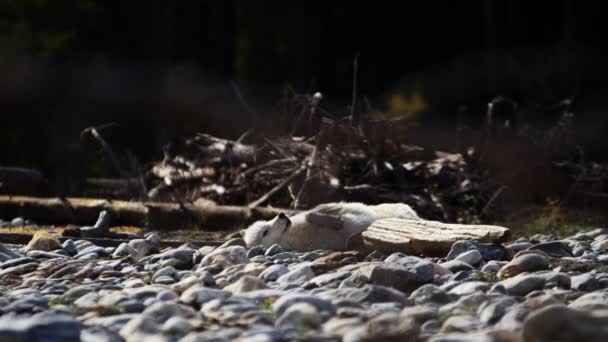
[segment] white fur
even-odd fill
[[[348,238],[363,231],[376,220],[383,218],[397,218],[419,220],[418,216],[410,206],[400,203],[394,203],[375,205],[370,206],[360,203],[339,202],[322,205],[288,218],[278,216],[271,220],[254,222],[245,232],[244,239],[249,247],[260,245],[268,247],[276,243],[287,249],[299,251],[309,251],[318,249],[339,250],[345,250]],[[340,228],[311,222],[306,218],[309,213],[321,213],[329,206],[333,207],[332,216],[328,223],[340,222]]]

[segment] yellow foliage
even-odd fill
[[[419,93],[415,93],[410,96],[406,97],[400,94],[392,94],[389,100],[389,113],[394,115],[397,114],[415,113],[423,111],[426,109],[426,103],[422,97]]]
[[[401,94],[391,94],[387,101],[387,106],[388,110],[386,112],[378,111],[374,111],[370,116],[377,118],[384,118],[388,116],[409,116],[414,117],[416,113],[423,112],[428,107],[423,97],[420,93],[416,92],[408,96]]]

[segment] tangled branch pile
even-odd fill
[[[398,119],[367,122],[365,132],[359,132],[346,120],[340,121],[325,119],[320,124],[319,133],[309,138],[285,136],[272,139],[264,138],[257,144],[245,144],[241,141],[231,141],[201,134],[186,140],[183,150],[173,154],[166,148],[164,160],[155,164],[151,170],[153,187],[147,195],[154,199],[187,201],[210,200],[220,204],[247,205],[254,207],[271,201],[273,205],[283,207],[306,208],[323,202],[345,200],[370,203],[387,202],[403,202],[411,205],[430,218],[452,220],[461,216],[464,209],[470,210],[470,198],[476,198],[496,190],[496,186],[490,185],[470,166],[462,155],[428,151],[421,147],[399,143],[398,134],[406,123]]]

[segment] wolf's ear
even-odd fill
[[[291,221],[283,212],[279,213],[278,218],[279,219],[286,222],[284,229],[284,232],[288,231],[287,230],[291,225]]]

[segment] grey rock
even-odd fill
[[[299,302],[289,306],[277,320],[276,325],[279,326],[284,326],[289,325],[295,327],[299,327],[318,328],[321,324],[321,318],[316,306],[306,302]]]
[[[571,286],[571,277],[567,274],[563,272],[547,271],[543,271],[539,272],[535,272],[534,275],[545,278],[546,285],[552,284],[561,288],[565,289],[569,289]]]
[[[38,261],[34,258],[30,257],[16,257],[18,258],[10,259],[1,263],[0,264],[0,269],[4,269],[29,263],[36,262]]]
[[[197,250],[190,248],[186,247],[182,247],[174,249],[170,249],[162,253],[153,256],[151,259],[152,262],[160,262],[168,260],[173,260],[172,266],[176,268],[182,269],[187,268],[191,268],[193,264],[194,254]]]
[[[74,254],[74,258],[78,259],[85,255],[93,253],[93,254],[97,254],[99,256],[107,256],[107,252],[104,248],[97,246],[93,245],[79,251],[75,256]]]
[[[217,248],[223,248],[232,246],[236,246],[247,247],[246,243],[243,238],[238,237],[229,240],[225,242]]]
[[[289,307],[297,303],[306,303],[311,305],[315,307],[318,311],[322,312],[326,312],[332,315],[336,312],[335,306],[330,302],[324,299],[320,298],[316,296],[312,296],[303,294],[288,294],[279,298],[273,303],[272,308],[273,312],[278,316],[282,315],[286,312]]]
[[[253,258],[257,256],[262,256],[264,255],[266,251],[264,247],[260,245],[259,246],[255,246],[249,249],[246,256],[249,259]]]
[[[509,244],[508,244],[504,247],[506,247],[514,251],[514,252],[518,252],[524,250],[525,250],[533,246],[534,246],[534,244],[528,241],[518,241],[520,242],[516,242]]]
[[[573,238],[576,240],[594,240],[597,236],[608,234],[608,229],[602,228],[598,228],[587,232],[579,232],[575,234]]]
[[[525,253],[527,254],[516,255],[515,258],[503,267],[500,272],[500,275],[506,277],[512,277],[521,273],[528,272],[532,272],[540,270],[544,270],[549,268],[549,261],[547,257],[539,253]]]
[[[180,297],[180,301],[187,304],[192,305],[196,305],[200,306],[205,303],[213,299],[220,298],[225,298],[229,296],[230,292],[209,288],[198,285],[196,285],[184,291]]]
[[[132,239],[128,244],[131,248],[137,252],[134,256],[135,258],[139,259],[154,253],[158,252],[159,247],[159,243],[155,243],[156,239]],[[132,253],[132,251],[127,248],[125,252]]]
[[[335,271],[337,272],[332,272],[320,275],[313,278],[303,285],[304,288],[322,287],[334,283],[338,283],[349,277],[351,274],[351,272],[345,271]]]
[[[501,285],[504,286],[508,294],[516,296],[524,296],[533,291],[536,290],[542,289],[545,283],[545,278],[534,274],[521,274],[511,278],[507,279],[500,282]]]
[[[199,264],[205,256],[217,248],[214,246],[203,246],[197,250],[193,256],[193,263],[195,264]]]
[[[119,303],[117,307],[121,313],[139,313],[143,311],[146,307],[144,304],[137,300],[133,299],[129,299]]]
[[[49,305],[47,301],[44,297],[36,296],[32,296],[34,295],[16,299],[9,304],[0,309],[5,312],[22,313],[31,313],[40,312],[45,310],[49,308]]]
[[[437,319],[438,315],[438,311],[435,306],[417,305],[418,306],[407,307],[403,308],[401,312],[400,311],[400,316],[404,318],[409,318],[415,320],[419,325],[429,320]]]
[[[447,260],[453,260],[459,255],[467,251],[474,250],[478,250],[481,254],[484,260],[499,260],[504,258],[506,254],[505,249],[503,246],[497,244],[485,243],[479,243],[471,241],[464,240],[460,240],[453,243],[451,248],[447,256]]]
[[[0,272],[0,279],[1,279],[8,276],[13,276],[20,275],[34,271],[38,268],[39,264],[36,262],[29,262],[31,263],[22,264],[15,266],[6,268],[1,271]]]
[[[356,302],[369,304],[376,303],[395,302],[404,305],[408,304],[408,300],[404,293],[395,289],[388,287],[376,285],[366,285],[359,288],[347,287],[329,290],[319,293],[318,297],[329,300],[342,299],[348,299]]]
[[[551,241],[547,242],[542,242],[531,247],[527,250],[538,250],[544,252],[549,256],[558,258],[565,257],[571,257],[573,256],[571,248],[565,243],[561,241]]]
[[[176,303],[156,302],[144,310],[141,315],[153,319],[157,323],[162,323],[168,320],[169,318],[174,317],[190,318],[194,316],[195,312],[192,307]]]
[[[24,219],[20,217],[15,217],[17,218],[12,219],[11,224],[14,227],[20,227],[25,225],[25,219]]]
[[[170,266],[168,266],[163,268],[162,268],[155,272],[152,278],[153,283],[154,281],[160,277],[166,276],[173,277],[177,272],[177,271],[174,267]]]
[[[506,266],[506,262],[492,260],[488,262],[481,268],[482,273],[483,272],[498,272],[505,264]]]
[[[342,336],[355,328],[360,327],[363,323],[362,319],[358,317],[343,318],[333,317],[323,324],[322,331],[326,334],[333,335]]]
[[[224,291],[228,291],[234,294],[238,294],[255,290],[265,289],[269,287],[264,283],[264,281],[256,277],[245,275],[240,278],[234,283],[227,286],[223,288]]]
[[[170,317],[162,326],[161,330],[164,332],[181,336],[185,335],[192,330],[192,325],[189,320],[178,316]]]
[[[273,244],[268,248],[264,254],[266,256],[272,256],[283,252],[284,250],[281,246],[277,244]]]
[[[280,265],[274,265],[270,266],[260,273],[259,277],[265,281],[275,281],[281,276],[289,272],[289,270],[286,266],[282,265],[278,264]]]
[[[303,263],[298,265],[288,272],[280,276],[277,280],[278,283],[286,284],[293,283],[301,284],[313,278],[315,275],[311,268],[309,263]]]
[[[18,258],[22,257],[22,255],[4,245],[5,244],[0,243],[0,253],[1,253],[12,258]]]
[[[588,292],[598,290],[600,287],[599,281],[592,275],[588,273],[587,273],[571,277],[571,285],[572,289]]]
[[[246,263],[248,260],[246,256],[247,252],[246,248],[242,246],[229,246],[221,248],[218,247],[208,254],[204,256],[200,264],[202,266],[206,266],[216,264],[221,267],[225,267],[233,265]]]
[[[220,329],[214,329],[201,332],[192,332],[187,335],[183,338],[178,341],[180,342],[228,342],[234,340],[242,334],[242,330],[237,328],[222,328]]]
[[[472,332],[478,330],[482,325],[478,318],[472,315],[455,315],[449,317],[441,326],[440,332]]]
[[[156,297],[159,301],[163,301],[172,302],[176,301],[180,298],[179,297],[176,292],[168,289],[158,293]]]
[[[481,281],[469,281],[460,284],[448,291],[451,295],[462,296],[469,295],[475,293],[481,292],[485,292],[489,289],[491,285],[489,283]]]
[[[512,330],[518,330],[522,327],[525,320],[529,312],[527,309],[520,307],[513,307],[505,313],[498,323],[496,323],[494,327],[497,329]]]
[[[400,264],[388,262],[385,261],[385,264],[374,268],[370,275],[369,279],[372,284],[392,287],[405,292],[409,292],[414,290],[422,285],[433,281],[434,273],[434,269],[430,262],[418,262],[412,265],[404,266]]]
[[[124,342],[124,339],[118,334],[104,327],[98,326],[84,326],[81,332],[81,342]]]
[[[11,315],[7,315],[0,317],[0,341],[37,341],[60,342],[69,341],[79,342],[81,333],[81,325],[79,321],[69,316],[65,315],[49,314],[42,313],[29,317],[16,317]]]
[[[127,243],[123,242],[116,248],[112,255],[115,259],[116,258],[127,256],[137,256],[138,254],[137,250]]]
[[[476,266],[477,265],[482,261],[482,256],[478,249],[474,249],[462,253],[455,258],[454,260],[456,260],[464,262],[472,266]]]
[[[478,312],[480,321],[485,324],[493,324],[499,321],[507,311],[511,307],[518,303],[512,298],[507,297],[505,298],[497,298],[488,300],[483,303],[480,306],[477,311]]]
[[[442,266],[448,269],[452,272],[455,273],[461,271],[472,271],[476,269],[472,266],[468,264],[458,260],[450,260],[440,264],[440,266]]]
[[[353,330],[345,335],[343,341],[413,341],[417,339],[420,331],[419,325],[413,320],[406,317],[401,317],[397,314],[387,313],[375,317],[369,320],[361,330]]]
[[[569,304],[569,307],[580,310],[584,311],[603,310],[608,310],[608,292],[602,291],[598,291],[585,294],[581,296]]]
[[[96,292],[90,292],[78,297],[73,303],[74,304],[78,307],[87,309],[96,307],[98,305],[98,301],[100,297],[100,295]]]
[[[126,324],[132,319],[140,315],[131,313],[129,314],[122,314],[109,316],[99,317],[93,317],[88,319],[82,322],[90,326],[101,326],[107,328],[112,331],[118,331]]]
[[[48,252],[40,250],[31,250],[26,253],[27,256],[38,259],[44,259],[44,258],[48,259],[52,259],[59,258],[63,259],[68,258],[64,255],[58,254],[56,253]]]
[[[416,305],[435,303],[444,304],[450,302],[453,298],[445,291],[436,285],[434,284],[427,284],[420,287],[411,293],[409,300]]]
[[[595,341],[599,342],[608,340],[608,311],[604,311],[588,312],[576,310],[563,305],[552,305],[540,309],[531,313],[525,323],[523,329],[523,335],[526,341],[560,341],[564,342],[587,341]],[[548,326],[560,328],[554,329],[547,329]]]
[[[76,255],[78,252],[78,251],[74,242],[72,239],[68,239],[63,242],[62,245],[63,250],[69,255],[72,256]]]
[[[140,338],[145,334],[154,334],[159,332],[160,328],[158,324],[151,318],[143,315],[139,315],[128,321],[120,330],[118,333],[128,341],[133,341],[135,336],[137,336]]]

